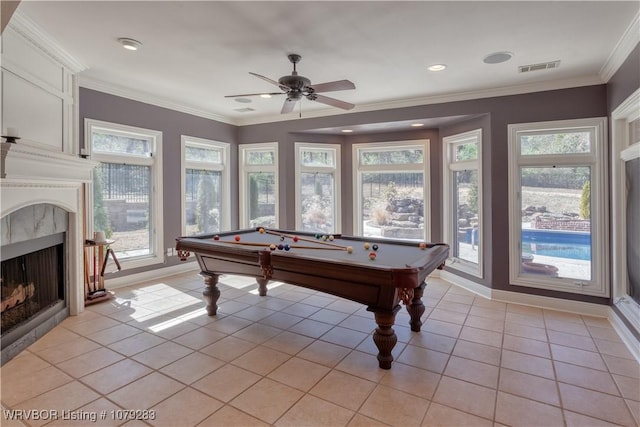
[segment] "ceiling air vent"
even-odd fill
[[[243,108],[241,108],[235,109],[233,110],[235,111],[243,113],[248,112],[255,111],[255,109],[247,107]]]
[[[553,61],[542,63],[519,66],[519,72],[522,73],[534,71],[553,69],[558,68],[560,64],[560,60],[555,60],[557,61]]]

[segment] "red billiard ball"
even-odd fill
[[[215,235],[214,237],[214,241],[215,239],[216,241],[220,239],[219,235]]]
[[[294,236],[292,240],[295,242],[298,242],[299,241],[299,237],[298,236]]]
[[[369,257],[371,260],[375,260],[376,256],[376,253],[375,252],[371,252],[369,253]]]
[[[238,242],[242,239],[241,238],[239,235],[236,235],[234,238],[235,241]]]

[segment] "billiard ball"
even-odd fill
[[[285,240],[285,236],[281,235],[280,237],[280,241],[284,241]]]
[[[236,235],[234,238],[235,241],[238,242],[242,239],[241,238],[239,235]]]
[[[280,244],[276,247],[280,250],[283,250],[284,249],[284,245],[283,244]]]
[[[365,250],[368,250],[370,246],[371,245],[367,242],[365,242],[363,246]]]
[[[376,253],[375,252],[371,252],[369,253],[369,257],[371,260],[375,260],[376,256]]]
[[[269,247],[271,251],[275,250],[276,249],[276,245],[275,244],[271,244]]]
[[[317,239],[320,239],[321,238],[321,234],[317,233],[313,236]]]
[[[292,240],[294,241],[292,242],[297,242],[299,241],[299,237],[298,236],[294,236]]]
[[[346,249],[346,250],[350,255],[353,251],[353,247],[351,246],[347,246]]]
[[[373,244],[372,247],[373,251],[377,251],[379,247],[378,246],[377,244]]]
[[[265,233],[265,229],[262,227],[260,227],[258,231],[259,231],[260,234],[264,234]]]
[[[219,235],[215,235],[214,237],[214,241],[215,239],[216,241],[220,239]]]
[[[427,246],[425,242],[421,242],[419,245],[419,246],[421,250],[425,250]]]
[[[325,241],[329,238],[325,235],[321,235],[323,236],[321,237],[323,241]]]
[[[329,235],[328,239],[330,240],[328,241],[333,241],[334,240],[334,236],[333,235]]]
[[[284,246],[284,250],[287,251],[291,250],[290,249],[290,245],[289,244],[285,244]]]

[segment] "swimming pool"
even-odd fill
[[[591,233],[581,232],[550,230],[529,229],[522,229],[522,254],[528,253],[536,255],[581,260],[591,260]]]

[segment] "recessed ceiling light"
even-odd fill
[[[425,125],[422,123],[414,123],[410,125],[413,127],[421,127]]]
[[[128,38],[119,38],[118,41],[125,49],[134,51],[139,49],[142,45],[142,43],[136,40]]]
[[[448,67],[444,64],[434,64],[428,67],[429,72],[430,71],[441,71],[446,69]]]
[[[509,52],[496,52],[486,56],[483,58],[483,62],[489,64],[496,64],[505,62],[511,59],[513,55],[513,53]]]
[[[346,133],[350,133],[354,131],[351,129],[342,129],[341,132]]]
[[[247,98],[236,98],[235,101],[239,103],[251,103],[252,101],[251,99]]]
[[[260,97],[263,98],[270,98],[273,96],[269,94],[264,93],[266,94],[261,94]]]

